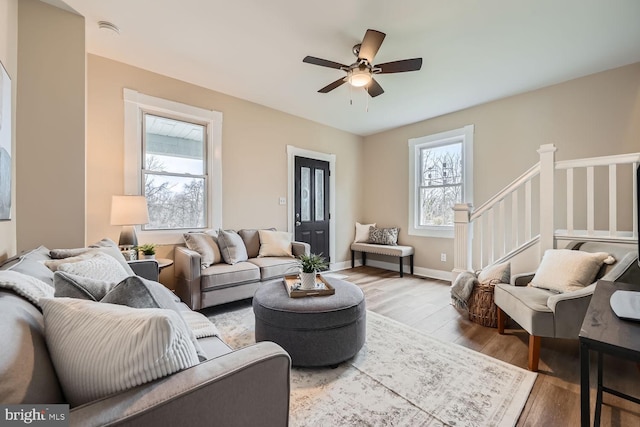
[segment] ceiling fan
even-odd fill
[[[331,61],[311,56],[306,56],[303,60],[303,62],[316,65],[343,70],[348,74],[345,77],[341,78],[318,90],[319,93],[327,93],[347,82],[355,87],[364,87],[372,98],[385,93],[380,84],[372,77],[376,74],[387,74],[421,70],[422,58],[415,58],[396,61],[375,65],[373,63],[374,58],[380,47],[386,35],[386,34],[372,29],[368,29],[361,43],[353,46],[352,52],[358,59],[350,65],[346,65]]]

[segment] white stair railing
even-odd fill
[[[508,260],[537,243],[540,258],[546,249],[555,248],[557,239],[575,239],[625,242],[629,243],[638,240],[635,170],[640,162],[640,153],[555,162],[555,145],[546,143],[538,150],[540,161],[474,211],[471,205],[461,204],[455,206],[454,279],[461,271],[479,269],[487,265]],[[555,230],[556,210],[556,182],[566,181],[566,229]],[[607,186],[596,180],[596,168],[607,168]],[[598,217],[604,210],[608,215],[608,229],[597,229]],[[578,176],[583,177],[584,194],[576,193],[576,180]],[[586,226],[584,230],[576,230],[576,224],[586,216]],[[620,212],[627,214],[622,216],[626,220],[622,228],[619,223]],[[580,203],[580,195],[586,199],[586,210]],[[606,204],[602,199],[605,192],[608,200]],[[625,192],[623,197],[618,197],[622,188]],[[631,193],[628,197],[626,191]]]

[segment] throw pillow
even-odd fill
[[[43,262],[45,266],[55,273],[58,270],[59,266],[66,263],[70,263],[79,262],[85,260],[94,256],[98,252],[89,250],[83,253],[78,255],[60,259],[54,259],[48,260]],[[55,274],[54,276],[54,284],[55,282]]]
[[[76,298],[95,301],[99,301],[114,287],[116,283],[102,280],[98,280],[90,278],[67,273],[57,270],[54,274],[55,297],[65,297]]]
[[[222,262],[222,257],[218,245],[211,235],[207,233],[184,233],[183,235],[187,248],[199,253],[201,257],[201,264],[202,268],[206,268],[214,264]]]
[[[370,229],[369,239],[370,243],[385,245],[397,245],[397,241],[399,229],[397,228],[377,228],[372,226]]]
[[[291,233],[280,231],[259,230],[260,248],[258,257],[293,257],[292,250],[292,237]]]
[[[125,259],[116,243],[110,239],[106,238],[84,248],[62,249],[54,249],[49,252],[50,257],[53,259],[62,259],[77,256],[89,252],[102,252],[114,258],[124,268],[128,275],[135,275],[135,274]]]
[[[0,273],[0,288],[10,289],[19,295],[25,298],[38,307],[40,307],[39,300],[42,298],[50,298],[54,296],[54,289],[46,283],[34,277],[19,272],[8,270],[2,270]]]
[[[207,359],[205,354],[188,324],[183,317],[179,308],[174,299],[174,294],[161,284],[138,276],[130,276],[125,279],[113,287],[99,302],[122,305],[134,308],[155,308],[168,309],[175,312],[179,315],[188,331],[192,342],[200,360],[203,361]]]
[[[136,309],[123,306],[69,298],[42,298],[41,302],[46,332],[46,341],[54,366],[67,401],[74,407],[157,379],[198,364],[198,357],[183,321],[175,311],[160,309]]]
[[[236,264],[236,263],[249,260],[248,259],[246,248],[241,237],[233,230],[224,230],[220,229],[218,233],[218,244],[224,261],[228,264]]]
[[[20,255],[17,262],[5,269],[35,277],[40,280],[53,287],[53,272],[44,265],[43,262],[49,260],[49,249],[43,246],[37,248]]]
[[[603,263],[610,264],[614,263],[615,259],[607,253],[602,252],[590,253],[585,251],[561,249],[560,250],[550,249],[545,252],[542,260],[529,286],[551,290],[559,293],[568,292],[580,289],[591,284],[594,280]]]
[[[376,223],[368,224],[362,224],[356,221],[355,228],[355,234],[354,243],[368,243],[370,240],[370,227],[376,227]]]
[[[510,262],[507,262],[496,264],[491,265],[484,268],[480,271],[478,275],[478,279],[479,283],[484,285],[502,283],[510,283],[510,269],[511,267]]]
[[[67,273],[98,280],[115,283],[119,282],[129,275],[116,259],[103,253],[99,253],[94,256],[85,260],[73,263],[69,263],[63,264],[58,267],[58,271],[62,271]]]

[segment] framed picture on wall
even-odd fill
[[[11,158],[12,148],[12,126],[11,82],[10,78],[3,64],[0,61],[0,220],[11,220],[11,198],[12,176],[12,162]]]

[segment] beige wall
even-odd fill
[[[76,247],[84,245],[85,218],[85,69],[84,18],[35,0],[20,0],[18,8],[18,89],[16,140],[16,194],[17,244],[18,250],[28,249],[42,244],[48,247]]]
[[[275,227],[281,230],[287,230],[287,208],[278,204],[278,197],[287,195],[287,145],[319,152],[336,154],[336,201],[336,262],[349,260],[349,245],[353,235],[353,224],[359,217],[361,202],[362,138],[357,136],[233,97],[94,55],[88,55],[87,176],[87,241],[91,242],[106,236],[117,240],[121,228],[109,224],[111,195],[123,193],[123,121],[124,117],[123,88],[128,88],[149,95],[217,111],[223,112],[222,152],[223,164],[223,227],[230,228]],[[172,257],[172,247],[165,247],[158,250],[159,255]]]
[[[16,222],[15,218],[16,210],[16,192],[15,188],[16,176],[16,163],[15,159],[16,147],[16,119],[17,77],[17,41],[18,31],[17,27],[18,21],[18,0],[7,0],[0,2],[0,60],[9,74],[12,84],[12,96],[11,109],[14,113],[12,116],[12,127],[13,131],[12,140],[12,212],[10,221],[0,221],[0,261],[16,254]]]
[[[453,240],[408,236],[408,139],[459,128],[469,124],[475,125],[474,144],[474,205],[478,206],[538,161],[537,149],[541,144],[554,143],[558,149],[556,159],[562,160],[640,151],[640,63],[638,63],[503,99],[367,137],[364,144],[364,163],[378,167],[364,169],[364,221],[375,222],[381,225],[397,225],[402,227],[399,241],[416,246],[415,266],[449,272],[453,266]],[[440,252],[447,253],[447,262],[440,262]]]

